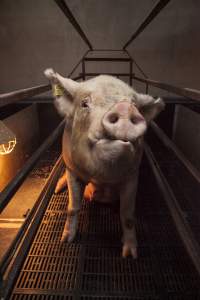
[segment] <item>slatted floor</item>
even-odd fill
[[[199,289],[200,285],[200,279],[187,254],[177,233],[167,209],[156,185],[148,165],[143,163],[141,172],[137,203],[137,229],[139,245],[139,257],[136,261],[131,258],[121,259],[121,232],[118,212],[109,206],[84,202],[80,216],[78,233],[75,241],[70,244],[61,244],[60,240],[66,216],[66,203],[67,196],[66,192],[59,195],[53,195],[47,209],[15,285],[11,298],[13,300],[60,299],[100,300],[104,299],[117,300],[122,299],[131,300],[156,300],[160,299],[177,300],[189,299],[194,300],[200,299]]]

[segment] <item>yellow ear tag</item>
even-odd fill
[[[55,97],[59,96],[63,96],[64,94],[64,89],[61,85],[57,84],[54,84],[53,87],[53,94]]]

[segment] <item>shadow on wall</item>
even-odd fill
[[[8,184],[10,180],[14,177],[24,164],[27,159],[37,147],[39,143],[39,127],[38,116],[37,112],[36,105],[31,105],[27,107],[8,117],[3,120],[4,124],[15,134],[17,142],[16,146],[12,152],[6,155],[0,155],[0,191],[2,191],[4,187]]]

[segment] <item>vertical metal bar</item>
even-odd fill
[[[148,94],[149,90],[149,86],[147,82],[146,84],[146,94]]]
[[[85,61],[83,57],[82,62],[82,77],[84,81],[85,79],[86,76],[85,75]]]
[[[132,80],[133,66],[133,62],[131,58],[130,62],[129,67],[130,65],[130,69],[129,82],[130,86],[132,86]]]

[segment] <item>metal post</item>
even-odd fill
[[[85,60],[83,57],[82,62],[82,78],[84,81],[86,76],[85,75]]]

